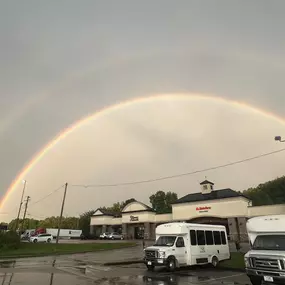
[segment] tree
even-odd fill
[[[35,219],[31,219],[27,218],[23,223],[23,220],[21,219],[19,219],[19,227],[23,229],[23,230],[30,229],[35,229],[39,227],[40,221]],[[8,225],[8,229],[11,230],[15,230],[16,224],[17,219],[13,219]]]
[[[90,210],[80,215],[79,222],[79,229],[81,229],[84,236],[88,236],[90,233],[90,222],[91,218],[95,212],[94,210]]]
[[[252,202],[253,206],[267,205],[280,204],[285,203],[285,176],[278,178],[268,182],[261,184],[254,188],[250,188],[244,191],[243,190],[243,194],[247,196]]]
[[[167,213],[171,213],[172,209],[172,204],[177,201],[178,198],[176,193],[168,191],[166,194],[164,191],[157,191],[157,192],[149,197],[150,201],[151,204],[154,210],[159,214]]]
[[[124,201],[120,202],[118,202],[114,203],[111,207],[101,207],[101,209],[117,214],[115,213],[121,213],[121,212],[126,205],[132,202],[137,201],[133,198],[131,198]]]

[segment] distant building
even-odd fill
[[[214,189],[214,183],[206,180],[200,183],[201,190],[197,193],[189,194],[179,199],[172,206],[172,213],[168,214],[158,214],[150,207],[140,202],[136,201],[130,203],[124,208],[120,214],[116,214],[97,209],[91,219],[90,226],[91,232],[97,235],[103,232],[121,231],[127,239],[155,239],[155,230],[156,226],[163,223],[181,221],[196,223],[202,223],[224,225],[226,228],[230,239],[235,240],[247,240],[246,225],[247,219],[251,217],[274,214],[285,214],[285,204],[277,205],[258,206],[253,207],[250,199],[244,195],[229,188],[217,190]]]

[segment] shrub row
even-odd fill
[[[8,232],[0,232],[0,250],[11,249],[18,249],[20,246],[20,239],[19,235],[15,232],[11,231],[6,231]]]

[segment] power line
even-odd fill
[[[195,174],[209,171],[227,167],[239,164],[250,161],[268,156],[285,151],[285,148],[282,149],[262,154],[252,157],[241,160],[236,161],[212,167],[193,171],[180,174],[173,175],[155,178],[151,179],[136,181],[124,182],[120,183],[108,184],[100,184],[80,185],[81,184],[75,185],[77,184],[70,186],[77,187],[93,188],[110,187],[125,186],[129,185],[142,184],[148,183],[165,180],[187,176]]]
[[[61,189],[64,185],[61,185],[61,186],[51,192],[47,195],[34,202],[30,204],[30,206],[34,205],[44,200],[56,192]]]

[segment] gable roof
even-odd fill
[[[204,180],[204,181],[199,184],[202,185],[209,184],[213,185],[215,184],[207,180]]]
[[[102,214],[102,216],[110,216],[117,217],[121,217],[121,213],[114,212],[108,211],[102,208],[98,208],[94,213],[93,215],[98,211],[100,211]]]
[[[225,188],[227,189],[215,190],[210,193],[204,194],[200,193],[197,193],[189,194],[179,199],[174,203],[172,204],[189,203],[194,202],[205,201],[221,199],[239,197],[243,197],[247,199],[248,199],[246,196],[229,188]]]
[[[154,212],[153,208],[152,208],[145,204],[136,200],[131,202],[126,205],[125,206],[122,210],[122,213],[139,212],[144,211],[149,211]],[[132,204],[136,204],[135,203],[139,204],[144,208],[143,210],[131,211],[125,211],[128,206]]]

